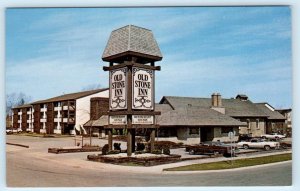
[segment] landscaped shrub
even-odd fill
[[[109,145],[107,144],[105,144],[102,149],[102,155],[107,155],[109,150]]]
[[[162,151],[163,151],[163,154],[168,155],[170,155],[170,149],[168,147],[164,147]]]
[[[113,146],[114,146],[114,150],[119,150],[120,152],[121,148],[121,143],[114,143]]]
[[[156,149],[151,152],[153,154],[162,154],[162,150],[160,150]]]
[[[119,154],[120,152],[120,150],[112,150],[107,153],[108,154]]]
[[[146,153],[144,152],[146,151],[135,151],[135,155],[142,154]]]
[[[137,143],[137,149],[135,150],[139,151],[143,151],[145,148],[145,144],[143,143]]]

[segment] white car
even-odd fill
[[[6,129],[6,134],[10,134],[22,132],[22,130],[21,129],[17,129],[10,128]]]
[[[285,135],[283,135],[276,133],[273,133],[269,134],[264,134],[260,136],[263,138],[276,139],[280,139],[285,138]]]
[[[245,149],[252,148],[259,148],[267,150],[270,150],[272,148],[276,149],[279,148],[280,145],[279,142],[264,141],[260,139],[252,139],[249,141],[243,141],[238,143],[237,146],[237,147],[241,147]]]

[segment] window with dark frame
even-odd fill
[[[221,130],[222,135],[223,134],[231,132],[233,132],[233,127],[222,127]]]
[[[198,136],[199,132],[199,128],[190,127],[189,129],[189,133],[190,135],[195,134],[197,134]]]

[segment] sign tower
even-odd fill
[[[127,137],[127,155],[130,156],[135,149],[135,133],[137,128],[145,128],[151,130],[150,138],[151,146],[150,150],[153,152],[154,148],[155,130],[160,126],[155,123],[155,115],[160,115],[160,112],[155,111],[155,71],[160,70],[160,66],[155,66],[155,62],[162,60],[162,55],[151,30],[132,25],[128,25],[112,31],[112,32],[102,56],[103,61],[109,62],[109,66],[104,66],[103,71],[109,71],[109,111],[108,124],[103,128],[108,129],[108,140],[109,150],[112,150],[112,129],[126,129]]]

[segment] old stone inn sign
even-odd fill
[[[127,155],[130,156],[135,148],[135,130],[138,128],[146,128],[151,130],[150,140],[151,144],[151,151],[155,150],[154,149],[155,129],[159,127],[159,125],[155,123],[155,115],[160,115],[160,112],[155,111],[155,95],[154,86],[155,70],[160,70],[160,66],[155,66],[155,62],[161,60],[162,56],[160,50],[152,32],[147,29],[131,25],[128,25],[112,31],[102,57],[103,61],[109,62],[109,67],[105,66],[103,67],[104,71],[109,71],[109,114],[108,123],[105,127],[108,131],[108,138],[109,150],[112,150],[112,129],[126,129],[127,135]]]

